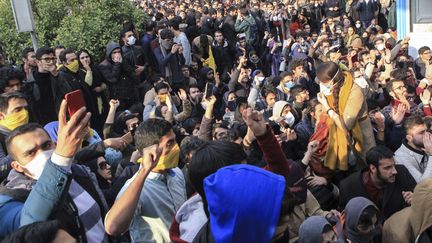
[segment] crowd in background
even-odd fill
[[[147,13],[148,19],[140,23],[125,22],[116,41],[107,43],[105,58],[98,63],[86,49],[77,50],[62,46],[22,49],[21,65],[7,63],[3,52],[0,57],[0,239],[4,242],[239,242],[297,242],[301,243],[342,242],[362,243],[379,242],[432,242],[432,121],[431,114],[432,70],[431,47],[418,48],[416,58],[408,54],[409,37],[397,40],[396,5],[393,0],[375,0],[193,1],[189,0],[169,1],[135,0],[136,6]],[[74,105],[65,95],[79,89],[86,105],[72,114],[67,110]]]

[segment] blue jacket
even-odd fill
[[[355,6],[355,10],[357,10],[361,21],[371,21],[374,17],[375,12],[378,8],[376,0],[369,0],[369,2],[368,3],[364,2],[357,2],[359,3]]]
[[[0,192],[0,238],[16,230],[20,227],[31,223],[48,219],[52,211],[59,201],[71,178],[71,174],[56,165],[50,160],[46,165],[38,181],[30,180],[22,174],[12,171],[10,176],[8,185],[14,185],[9,187],[4,186]],[[26,199],[22,200],[16,197],[15,198],[4,192],[9,189],[16,192],[31,190]]]

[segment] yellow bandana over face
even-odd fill
[[[20,126],[28,123],[29,119],[29,114],[27,110],[26,109],[22,109],[21,111],[4,116],[6,117],[2,120],[0,120],[0,126],[2,126],[10,130],[11,131]]]

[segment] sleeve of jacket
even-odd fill
[[[160,49],[161,47],[154,49],[154,54],[158,62],[158,63],[161,67],[165,67],[173,56],[174,55],[170,52],[164,57]]]
[[[192,111],[192,107],[190,102],[189,100],[185,100],[182,105],[183,109],[182,112],[174,116],[175,120],[180,122],[185,120],[189,117],[190,117]]]
[[[248,22],[244,20],[242,21],[238,19],[237,19],[235,23],[235,28],[236,32],[241,33],[246,31],[248,27]]]
[[[149,119],[152,111],[153,111],[154,105],[153,106],[151,102],[150,104],[146,105],[144,109],[143,116],[143,121],[145,121]]]
[[[236,68],[232,71],[231,78],[228,84],[229,91],[233,92],[234,90],[235,92],[235,85],[238,81],[239,76],[241,71]]]
[[[289,160],[287,159],[272,130],[268,125],[267,129],[264,135],[256,137],[258,143],[263,153],[263,157],[267,164],[265,168],[274,173],[279,174],[285,177],[289,177],[290,165]]]
[[[11,164],[12,160],[10,156],[8,154],[7,156],[0,159],[0,183],[5,179],[6,179],[11,169],[12,169]]]
[[[212,123],[212,119],[207,119],[204,115],[203,117],[200,126],[198,136],[199,139],[206,141],[211,141],[212,139],[211,131]]]
[[[364,96],[362,92],[360,87],[359,87],[355,84],[353,84],[353,88],[352,88],[347,102],[346,107],[343,113],[343,118],[346,126],[348,130],[351,130],[354,126],[364,102]]]
[[[50,159],[44,169],[42,174],[30,193],[20,213],[20,227],[29,224],[40,221],[44,221],[47,220],[52,211],[59,201],[62,195],[70,183],[71,178],[71,174],[53,163]]]
[[[105,65],[103,64],[99,65],[99,68],[101,72],[103,77],[110,83],[117,83],[118,81],[121,69],[121,65],[120,63],[116,63],[113,65]]]

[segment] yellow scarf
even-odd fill
[[[160,157],[158,162],[156,166],[153,170],[159,171],[177,167],[179,162],[180,154],[180,148],[177,142],[167,155],[163,155]],[[143,159],[141,158],[137,160],[137,163],[142,163],[143,161]]]
[[[27,110],[28,109],[22,109],[21,111],[4,116],[6,117],[2,120],[0,120],[0,126],[2,126],[6,128],[11,131],[12,131],[19,126],[23,125],[28,123],[29,119],[29,114]]]
[[[328,148],[326,154],[325,153],[324,165],[329,168],[333,170],[337,169],[344,171],[348,170],[348,151],[349,145],[345,135],[344,131],[338,127],[332,118],[328,117],[326,122],[329,128],[329,133]],[[343,115],[345,108],[350,108],[346,106],[353,84],[353,80],[351,74],[347,72],[344,72],[344,83],[341,88],[339,94],[339,114],[343,120]],[[351,130],[351,134],[352,138],[356,141],[355,148],[359,153],[361,152],[362,138],[362,134],[360,126],[357,119],[354,126]],[[326,97],[329,105],[335,111],[334,102],[333,104],[334,99],[333,95],[331,95]]]
[[[209,67],[209,68],[213,69],[213,70],[216,75],[216,65],[215,60],[213,55],[211,46],[209,46],[209,57],[203,62],[203,66]]]

